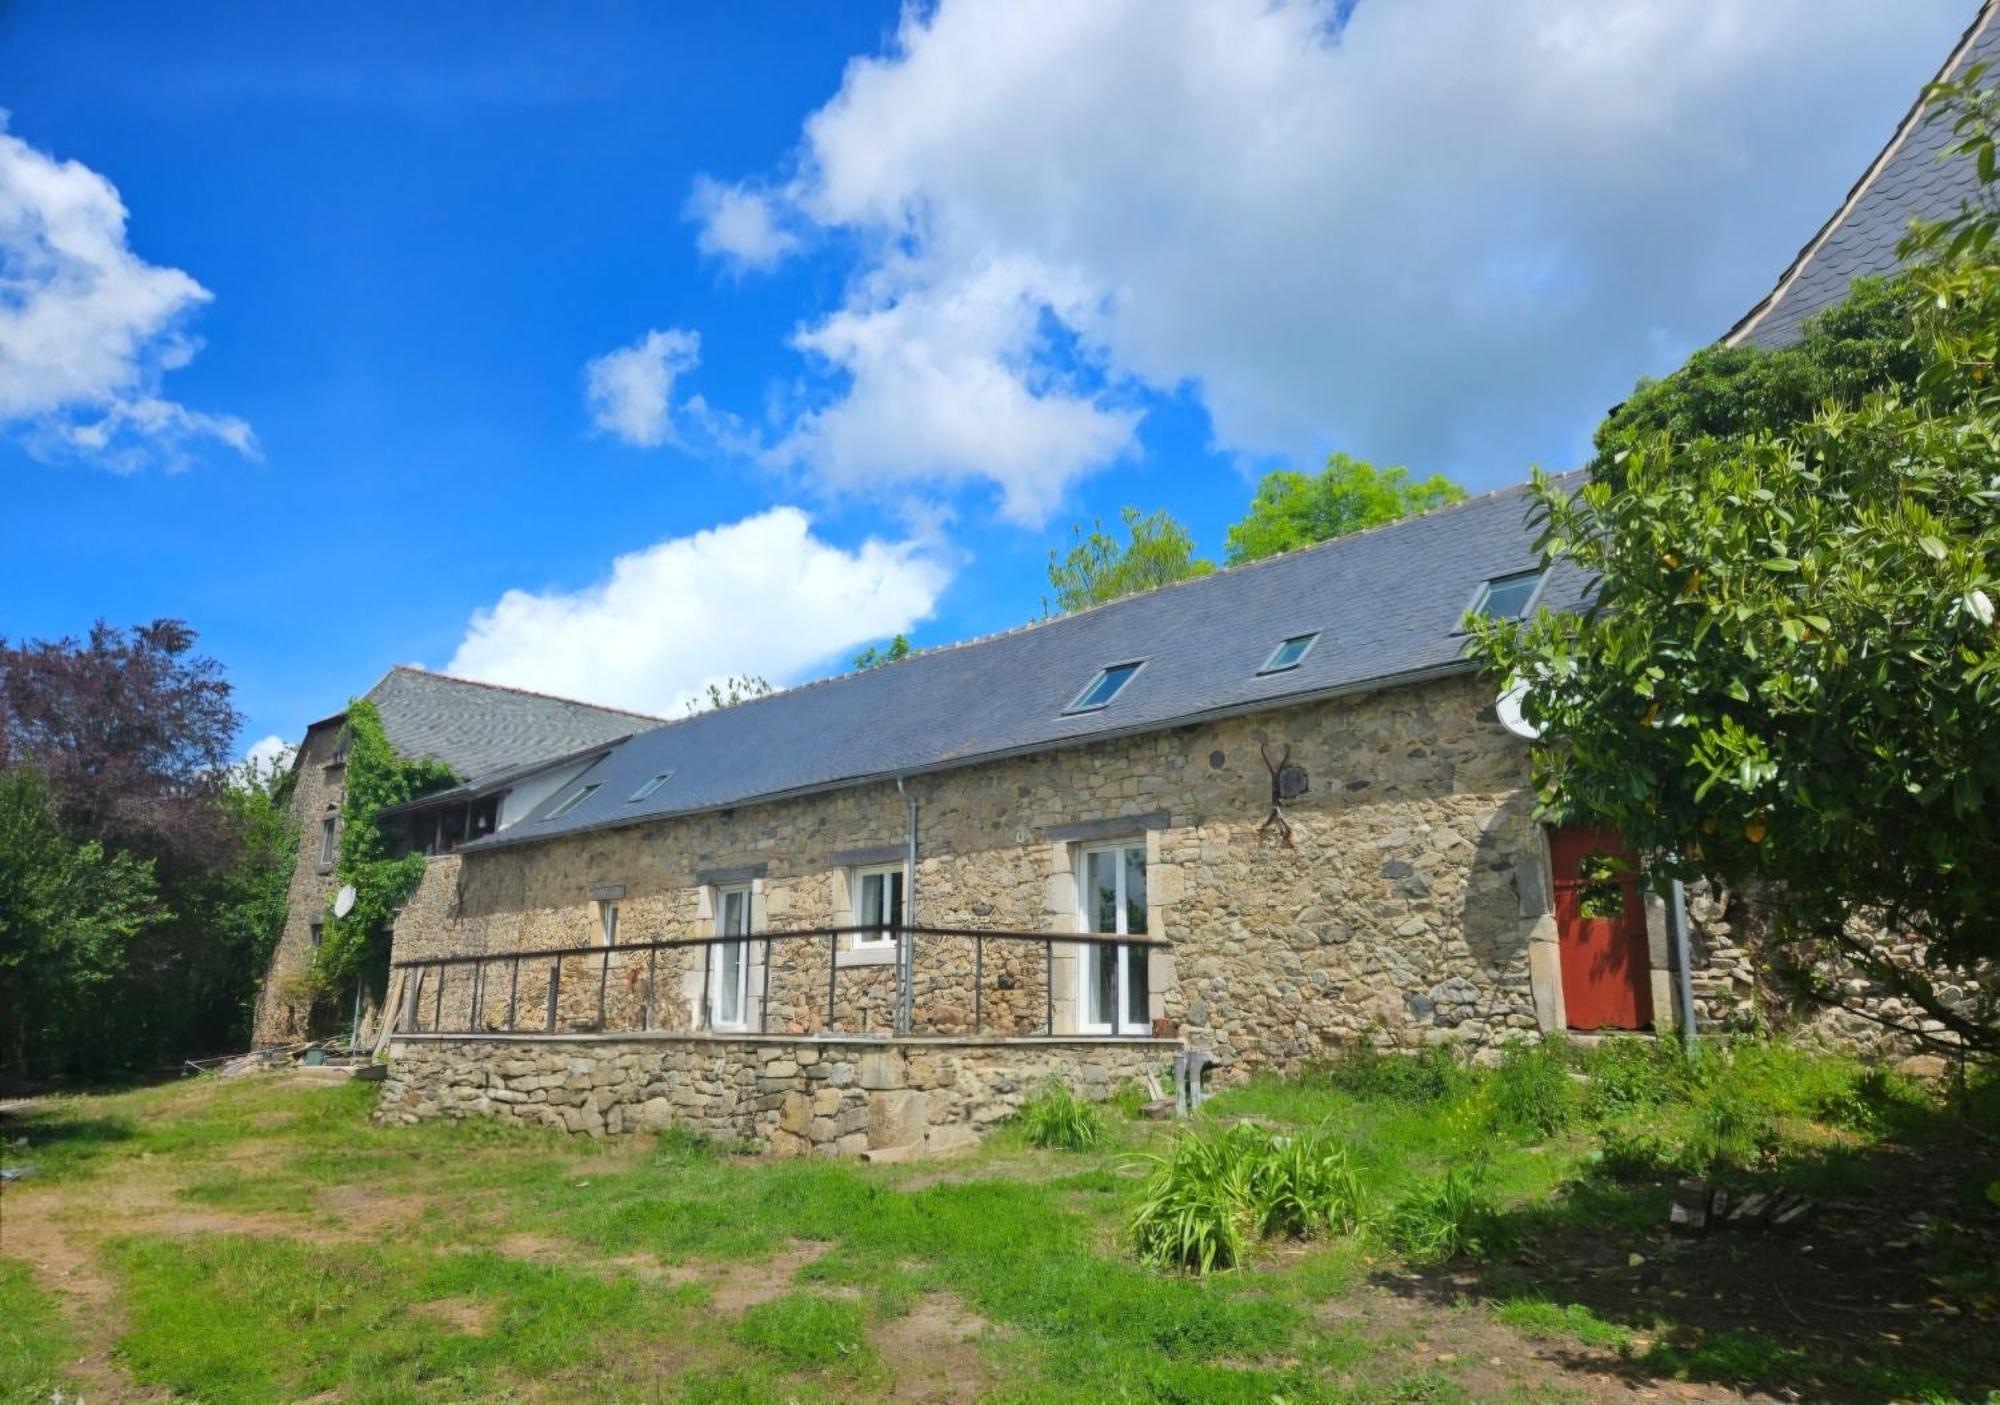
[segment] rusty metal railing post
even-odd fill
[[[447,967],[441,962],[438,967],[438,978],[436,986],[433,1028],[433,1033],[442,1035],[442,1003]]]
[[[772,938],[767,934],[764,943],[764,956],[761,973],[760,1012],[758,1027],[759,1034],[768,1033],[768,1016],[769,1000],[772,972],[772,957],[773,947]]]
[[[601,1032],[606,1032],[606,1000],[609,966],[612,948],[608,945],[605,949],[600,974],[600,983],[598,995],[597,1029]]]
[[[554,1034],[557,1024],[561,958],[558,954],[552,961],[547,1007],[546,1032]]]
[[[974,936],[975,951],[974,998],[974,1034],[978,1035],[982,1028],[983,998],[983,937]]]
[[[510,963],[510,980],[506,1026],[508,1032],[513,1032],[515,1027],[518,989],[518,979],[520,959],[517,954]]]
[[[712,1028],[711,1021],[712,954],[714,949],[713,942],[703,945],[703,971],[700,1027],[705,1032]]]
[[[645,1000],[642,1016],[641,1029],[650,1031],[652,1027],[652,1015],[656,976],[658,948],[654,947],[648,950],[648,963]]]
[[[835,1031],[836,1009],[836,986],[838,966],[838,931],[829,933],[829,981],[828,986],[826,1032],[830,1035]]]
[[[472,992],[469,1003],[468,1022],[466,1029],[468,1034],[477,1032],[483,999],[484,960],[474,961]]]
[[[1053,939],[1044,940],[1045,954],[1045,979],[1046,1033],[1049,1037],[1053,1037]]]

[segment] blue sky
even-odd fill
[[[172,614],[190,620],[237,685],[248,740],[296,734],[401,661],[666,713],[717,676],[812,677],[898,627],[931,644],[1011,626],[1040,613],[1046,556],[1075,520],[1164,505],[1214,554],[1261,470],[1343,450],[1490,489],[1577,458],[1603,408],[1729,326],[1833,207],[1973,14],[1972,0],[1360,0],[1359,5],[955,0],[903,14],[893,5],[129,5],[13,2],[0,17],[0,635],[45,637]]]

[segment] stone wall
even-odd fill
[[[1529,954],[1531,939],[1547,935],[1543,839],[1530,814],[1527,747],[1497,726],[1487,683],[1465,677],[1084,745],[909,779],[919,810],[914,922],[1061,934],[1077,930],[1075,865],[1083,842],[1126,838],[1148,847],[1148,933],[1172,944],[1151,961],[1151,1013],[1182,1025],[1189,1040],[1239,1063],[1290,1066],[1364,1035],[1407,1047],[1447,1040],[1476,1050],[1541,1028]],[[857,861],[899,852],[907,839],[905,807],[893,784],[876,784],[536,843],[462,852],[396,923],[396,959],[596,943],[600,929],[595,894],[616,893],[623,942],[713,935],[715,893],[724,882],[750,885],[753,932],[775,932],[851,921],[850,874]],[[608,1029],[695,1030],[702,1019],[700,949],[566,958],[559,977],[558,1030],[594,1028],[602,988]],[[751,1005],[772,1032],[822,1032],[830,961],[836,966],[840,1033],[886,1030],[894,972],[844,948],[775,940],[767,970],[761,943],[752,946]],[[984,1033],[1027,1035],[1076,1027],[1077,947],[991,944],[985,949]],[[928,937],[917,958],[916,1030],[960,1034],[970,1029],[972,944]],[[553,962],[487,963],[479,1025],[493,1026],[496,982],[507,980],[520,1010],[544,1011]],[[1309,791],[1286,806],[1290,843],[1270,824],[1265,744],[1307,770]],[[454,968],[441,1010],[445,1028],[463,1028],[475,1015],[471,968]]]
[[[1054,1076],[1088,1099],[1104,1099],[1124,1084],[1153,1074],[1163,1087],[1177,1042],[1148,1040],[998,1042],[937,1040],[885,1042],[733,1036],[657,1036],[646,1038],[484,1036],[394,1039],[377,1115],[384,1122],[484,1116],[597,1136],[684,1126],[721,1138],[746,1141],[779,1155],[933,1155],[969,1143]]]
[[[311,999],[299,983],[315,962],[310,926],[323,921],[335,883],[331,868],[319,865],[322,817],[336,814],[344,797],[344,765],[334,760],[345,725],[337,720],[309,728],[297,760],[291,814],[299,830],[298,853],[288,893],[287,918],[260,989],[253,1027],[253,1044],[260,1046],[292,1042],[307,1037],[313,1012]]]

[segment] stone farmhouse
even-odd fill
[[[446,793],[426,797],[422,831],[411,844],[427,853],[448,853],[467,840],[496,832],[523,818],[606,747],[658,723],[657,718],[400,667],[391,670],[362,696],[375,707],[392,748],[404,758],[428,757],[446,763],[464,782]],[[290,1042],[312,1033],[313,999],[302,991],[297,977],[311,967],[334,893],[348,738],[344,711],[310,724],[295,753],[292,811],[301,835],[290,889],[287,920],[260,991],[253,1036],[259,1046]],[[379,1006],[364,993],[356,1019],[369,1033]]]
[[[594,1135],[683,1123],[787,1153],[902,1155],[953,1145],[1006,1114],[1050,1074],[1096,1096],[1197,1049],[1241,1069],[1297,1066],[1359,1039],[1407,1049],[1446,1042],[1478,1057],[1515,1038],[1727,1024],[1755,1001],[1739,903],[1699,889],[1684,913],[1638,884],[1615,833],[1541,825],[1532,813],[1529,747],[1497,715],[1494,688],[1464,657],[1463,619],[1576,607],[1585,583],[1538,569],[1521,488],[1057,619],[660,726],[574,703],[527,744],[483,758],[487,770],[405,818],[437,836],[421,886],[395,921],[382,1117],[497,1115]],[[1914,107],[1845,200],[1726,342],[1782,347],[1859,276],[1894,269],[1894,243],[1911,217],[1952,211],[1969,193],[1964,166],[1938,163],[1945,132]],[[338,718],[315,725],[302,752],[301,815],[326,804]],[[1940,73],[2000,56],[1990,0]],[[302,863],[292,926],[324,904],[324,878]],[[466,684],[400,671],[381,683],[471,697]],[[288,929],[278,964],[301,961],[307,936]]]

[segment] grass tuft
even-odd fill
[[[1018,1120],[1029,1144],[1038,1148],[1068,1151],[1088,1151],[1099,1145],[1105,1137],[1105,1119],[1100,1108],[1079,1098],[1060,1080],[1050,1079],[1039,1093],[1023,1103]]]
[[[1509,1247],[1512,1236],[1504,1217],[1487,1187],[1484,1168],[1478,1165],[1451,1168],[1441,1175],[1421,1181],[1394,1206],[1384,1226],[1391,1242],[1414,1262],[1436,1263],[1458,1258],[1481,1260],[1493,1258]]]
[[[1360,1223],[1362,1192],[1345,1150],[1325,1129],[1284,1136],[1245,1123],[1221,1131],[1181,1133],[1166,1154],[1149,1158],[1154,1168],[1130,1227],[1136,1247],[1144,1262],[1203,1274],[1241,1264],[1253,1235],[1307,1238],[1318,1234],[1351,1231]]]

